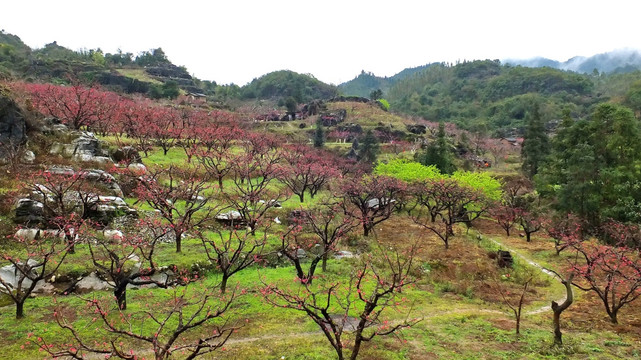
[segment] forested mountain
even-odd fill
[[[583,116],[591,105],[600,100],[605,94],[596,95],[594,91],[595,80],[592,76],[548,68],[532,68],[503,65],[498,61],[485,60],[460,63],[454,66],[437,65],[398,83],[390,89],[387,95],[393,110],[423,117],[429,120],[453,122],[465,128],[483,128],[491,131],[495,130],[510,131],[523,128],[526,111],[535,102],[540,104],[542,118],[547,122],[559,119],[564,111],[569,111],[575,116]]]

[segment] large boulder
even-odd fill
[[[142,158],[138,151],[134,147],[130,146],[125,146],[125,147],[117,149],[112,155],[113,160],[118,163],[123,162],[127,164],[142,163]]]
[[[101,224],[106,225],[112,222],[112,220],[118,217],[125,216],[137,217],[138,215],[136,210],[128,206],[126,202],[122,198],[114,196],[97,196],[97,201],[93,202],[90,207],[86,212],[91,219]]]
[[[17,201],[15,212],[14,222],[19,223],[17,224],[34,225],[39,224],[44,222],[44,206],[41,202],[34,200],[26,198],[22,198]]]
[[[26,140],[26,134],[27,126],[22,111],[19,107],[3,88],[0,88],[0,143],[16,145],[23,144]]]

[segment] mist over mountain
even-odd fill
[[[592,73],[595,69],[601,73],[622,73],[629,72],[641,69],[641,55],[638,50],[630,49],[621,49],[595,55],[589,57],[577,56],[571,58],[564,62],[560,62],[555,60],[539,57],[528,59],[507,59],[503,61],[506,64],[530,67],[548,67],[582,73]]]

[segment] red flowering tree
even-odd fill
[[[622,307],[635,301],[641,294],[641,260],[636,249],[630,248],[621,243],[612,246],[599,244],[591,241],[583,242],[573,242],[572,247],[584,261],[571,264],[571,270],[577,274],[577,279],[572,283],[580,290],[593,292],[599,296],[612,323],[618,324],[617,314]]]
[[[496,204],[490,208],[489,213],[506,232],[506,236],[510,236],[510,231],[515,224],[519,221],[519,211],[511,206],[499,204]]]
[[[243,153],[235,155],[230,161],[232,168],[230,175],[232,182],[231,188],[224,192],[223,196],[230,208],[239,214],[239,222],[246,224],[253,234],[270,209],[280,206],[280,202],[284,201],[288,196],[287,192],[272,186],[278,177],[281,169],[278,165],[281,156],[267,143],[256,142],[256,146],[250,145]]]
[[[198,233],[201,240],[207,256],[212,263],[216,264],[217,269],[221,272],[221,277],[220,290],[222,294],[226,293],[228,281],[233,275],[247,268],[261,259],[266,242],[267,236],[266,231],[261,239],[257,239],[246,232],[242,233],[233,228],[226,232],[217,230],[212,233]]]
[[[444,243],[446,250],[449,246],[450,237],[454,234],[453,226],[458,223],[468,223],[476,219],[486,212],[491,205],[491,203],[482,191],[459,184],[457,181],[446,179],[426,183],[424,198],[410,214],[414,222],[422,227],[431,231],[439,237]]]
[[[142,219],[138,225],[139,229],[148,229],[143,233],[132,235],[128,234],[120,239],[113,240],[103,239],[97,235],[90,236],[86,242],[94,266],[107,277],[107,283],[113,287],[114,296],[120,310],[125,310],[127,306],[127,299],[126,292],[129,285],[139,286],[152,284],[165,289],[170,283],[170,279],[166,275],[153,278],[159,270],[153,258],[157,243],[167,234],[171,231],[166,224],[162,224],[159,219]]]
[[[267,283],[262,291],[267,301],[274,306],[290,309],[304,313],[316,323],[337,354],[338,359],[356,359],[364,342],[370,342],[374,337],[392,334],[404,328],[410,327],[417,323],[417,319],[407,319],[394,323],[384,320],[385,314],[390,311],[400,311],[400,306],[403,302],[399,295],[403,289],[415,281],[411,275],[413,268],[413,258],[416,248],[412,246],[404,256],[397,253],[391,254],[381,250],[380,259],[374,259],[371,255],[363,256],[361,265],[351,273],[350,280],[344,283],[337,282],[326,285],[313,285],[308,282],[290,287]]]
[[[540,231],[543,227],[545,223],[545,218],[541,215],[533,211],[522,210],[518,209],[518,222],[526,237],[526,241],[529,242],[531,241],[531,235],[536,232]]]
[[[76,83],[70,86],[60,86],[48,84],[25,84],[23,88],[30,93],[33,105],[37,110],[46,115],[55,117],[59,119],[65,124],[75,129],[79,129],[83,127],[105,126],[113,115],[114,108],[118,101],[118,97],[112,93],[102,91],[95,87],[86,87]]]
[[[366,175],[362,177],[353,177],[345,179],[339,186],[339,193],[337,196],[340,198],[344,213],[359,221],[362,225],[365,236],[369,236],[370,232],[374,229],[374,226],[390,218],[400,202],[400,198],[405,195],[406,185],[402,182],[394,178],[385,176],[372,176]]]
[[[315,151],[304,145],[296,145],[284,148],[281,154],[284,161],[279,172],[279,180],[287,186],[294,194],[298,195],[300,202],[304,202],[304,195],[308,191],[312,199],[331,179],[339,177],[340,173],[335,167],[332,161],[332,155]]]
[[[176,252],[181,252],[182,236],[188,231],[201,225],[208,220],[210,214],[216,213],[217,207],[209,205],[209,201],[211,197],[207,180],[200,172],[198,168],[185,170],[171,166],[167,169],[162,169],[151,172],[141,177],[138,186],[135,190],[137,197],[156,210],[158,214],[171,227],[176,243]]]
[[[235,127],[209,127],[201,129],[198,139],[199,139],[198,146],[194,151],[198,160],[203,166],[209,176],[217,180],[220,190],[223,190],[223,181],[232,169],[233,154],[231,152],[231,148],[236,140],[240,139],[243,135],[242,131]]]
[[[298,222],[303,226],[305,231],[315,235],[314,245],[321,245],[321,250],[318,255],[322,260],[322,270],[326,271],[328,258],[331,252],[336,250],[337,245],[347,234],[360,225],[353,217],[343,215],[341,204],[328,198],[320,202],[318,206],[313,207],[306,211],[301,210],[301,218]]]
[[[3,262],[13,266],[13,278],[0,277],[0,289],[9,296],[16,306],[16,319],[24,318],[24,304],[38,286],[43,284],[45,280],[55,275],[69,253],[68,249],[74,245],[70,241],[61,241],[60,237],[64,238],[65,228],[64,222],[60,221],[60,228],[52,231],[40,231],[41,236],[33,238],[20,236],[20,233],[12,238],[15,244],[19,246],[19,251],[3,251],[0,255]]]
[[[148,298],[145,307],[151,310],[124,314],[122,310],[112,311],[100,301],[96,299],[86,299],[87,309],[87,317],[91,317],[90,324],[103,325],[95,330],[104,335],[106,340],[101,343],[90,340],[56,310],[53,316],[60,327],[69,331],[73,338],[72,342],[63,344],[49,343],[41,338],[37,339],[39,347],[54,358],[84,359],[90,354],[100,354],[107,358],[117,358],[131,360],[145,358],[149,352],[153,352],[153,358],[157,360],[165,360],[181,354],[186,359],[192,359],[212,352],[224,346],[238,326],[229,325],[224,316],[231,306],[237,296],[236,291],[223,296],[214,293],[209,290],[192,291],[188,288],[175,289],[171,298],[158,301],[152,297]],[[144,323],[144,327],[139,326]]]
[[[562,251],[579,242],[583,241],[583,228],[581,220],[573,214],[567,214],[567,216],[553,219],[547,223],[545,227],[549,236],[555,241],[555,249],[558,256]]]

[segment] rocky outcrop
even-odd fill
[[[45,219],[44,216],[44,206],[41,202],[27,198],[22,198],[17,201],[15,212],[14,222],[19,224],[30,225],[35,225],[43,223]]]
[[[83,131],[72,133],[75,137],[70,144],[54,143],[50,150],[50,154],[56,154],[61,155],[64,157],[70,157],[76,161],[87,162],[110,163],[113,161],[108,157],[108,153],[102,147],[101,141],[97,139],[94,134],[90,132]]]
[[[27,126],[22,111],[11,97],[0,87],[0,143],[16,145],[23,144],[26,140],[26,136]]]
[[[118,163],[123,162],[127,164],[142,163],[142,158],[140,154],[134,147],[130,146],[124,146],[126,147],[120,148],[113,152],[112,157],[113,161]]]

